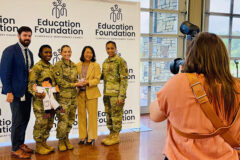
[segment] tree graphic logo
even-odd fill
[[[52,12],[52,16],[55,16],[56,18],[60,18],[60,17],[65,15],[67,18],[67,14],[66,3],[62,3],[62,0],[57,0],[57,2],[53,2],[54,9],[53,7]]]
[[[52,64],[55,65],[57,61],[58,62],[60,60],[59,56],[60,56],[61,49],[57,49],[59,50],[53,52],[53,56],[54,56],[52,60]]]
[[[123,21],[122,20],[122,9],[117,6],[119,5],[115,4],[114,7],[109,8],[111,9],[110,17],[110,21],[111,19],[114,23],[115,22],[119,20]]]

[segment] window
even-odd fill
[[[240,5],[240,0],[206,0],[205,9],[205,21],[204,30],[210,32],[214,33],[220,36],[225,44],[228,50],[230,58],[230,69],[233,76],[238,77],[238,66],[239,65],[235,64],[234,60],[239,60],[240,58]]]
[[[183,57],[183,42],[184,40],[182,35],[179,30],[179,27],[185,18],[186,9],[185,4],[185,0],[140,0],[141,4],[141,50],[140,56],[141,60],[140,67],[140,80],[141,84],[140,91],[140,98],[141,112],[147,112],[147,106],[156,98],[156,94],[163,86],[166,81],[174,75],[170,71],[169,67],[172,60],[178,57]]]

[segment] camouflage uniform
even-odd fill
[[[110,59],[108,58],[103,62],[102,69],[102,74],[104,82],[104,95],[103,99],[105,107],[105,111],[107,114],[107,126],[110,131],[118,132],[118,134],[121,130],[122,126],[122,121],[123,109],[124,103],[120,106],[117,105],[117,100],[120,99],[124,101],[126,97],[126,93],[128,82],[128,71],[126,61],[122,58],[117,55],[116,55]]]
[[[53,126],[54,118],[54,114],[51,114],[51,117],[47,119],[45,118],[43,118],[44,113],[43,100],[35,96],[35,92],[33,90],[33,84],[35,84],[39,86],[41,86],[43,80],[48,77],[52,79],[52,85],[55,86],[54,74],[53,70],[53,66],[50,64],[46,64],[41,60],[36,64],[34,65],[32,70],[29,75],[29,83],[28,88],[29,92],[33,95],[33,110],[36,118],[33,132],[33,136],[36,142],[42,142],[46,141],[49,136],[49,133],[51,129]]]
[[[75,114],[77,106],[77,102],[76,98],[77,92],[75,85],[78,81],[77,74],[77,68],[75,64],[71,61],[70,60],[70,64],[67,64],[65,60],[63,58],[62,60],[57,62],[54,67],[54,75],[56,82],[59,87],[60,91],[59,96],[58,94],[57,99],[59,103],[63,108],[65,111],[65,115],[61,115],[57,110],[58,125],[57,126],[57,138],[60,139],[64,139],[66,136],[70,131],[75,120]]]

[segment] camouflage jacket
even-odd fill
[[[39,62],[34,65],[31,72],[29,73],[29,77],[28,90],[34,97],[34,98],[39,98],[35,97],[35,93],[33,90],[33,84],[37,84],[35,85],[40,86],[42,85],[42,81],[46,78],[48,77],[51,78],[52,82],[52,86],[54,86],[56,85],[54,75],[53,69],[53,65],[49,63],[50,64],[45,64],[41,59]]]
[[[77,93],[77,91],[75,85],[78,81],[77,74],[77,68],[75,64],[71,61],[70,61],[69,65],[63,58],[62,60],[57,62],[54,66],[54,75],[56,82],[59,87],[60,91],[59,95],[60,97],[69,98],[75,98]]]
[[[118,99],[120,99],[124,100],[126,97],[126,92],[128,84],[128,70],[126,61],[122,58],[117,55],[110,59],[108,58],[103,62],[102,67],[102,77],[104,81],[104,95],[111,96],[118,96]]]

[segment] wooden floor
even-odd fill
[[[71,139],[71,141],[75,147],[74,150],[64,152],[60,152],[56,150],[54,153],[45,156],[36,154],[35,156],[33,153],[32,159],[35,160],[164,160],[163,155],[160,153],[162,152],[166,134],[166,121],[162,123],[155,123],[150,120],[148,115],[142,115],[141,118],[141,123],[146,126],[152,129],[152,131],[136,132],[121,133],[120,136],[121,143],[111,146],[105,146],[101,144],[101,140],[106,136],[104,135],[99,137],[96,142],[94,146],[82,145],[78,145],[78,139]],[[0,160],[6,160],[10,159],[14,160],[15,159],[10,157],[11,147],[0,147]],[[51,141],[47,143],[57,148],[57,141]],[[35,144],[29,144],[30,148],[35,148]]]

